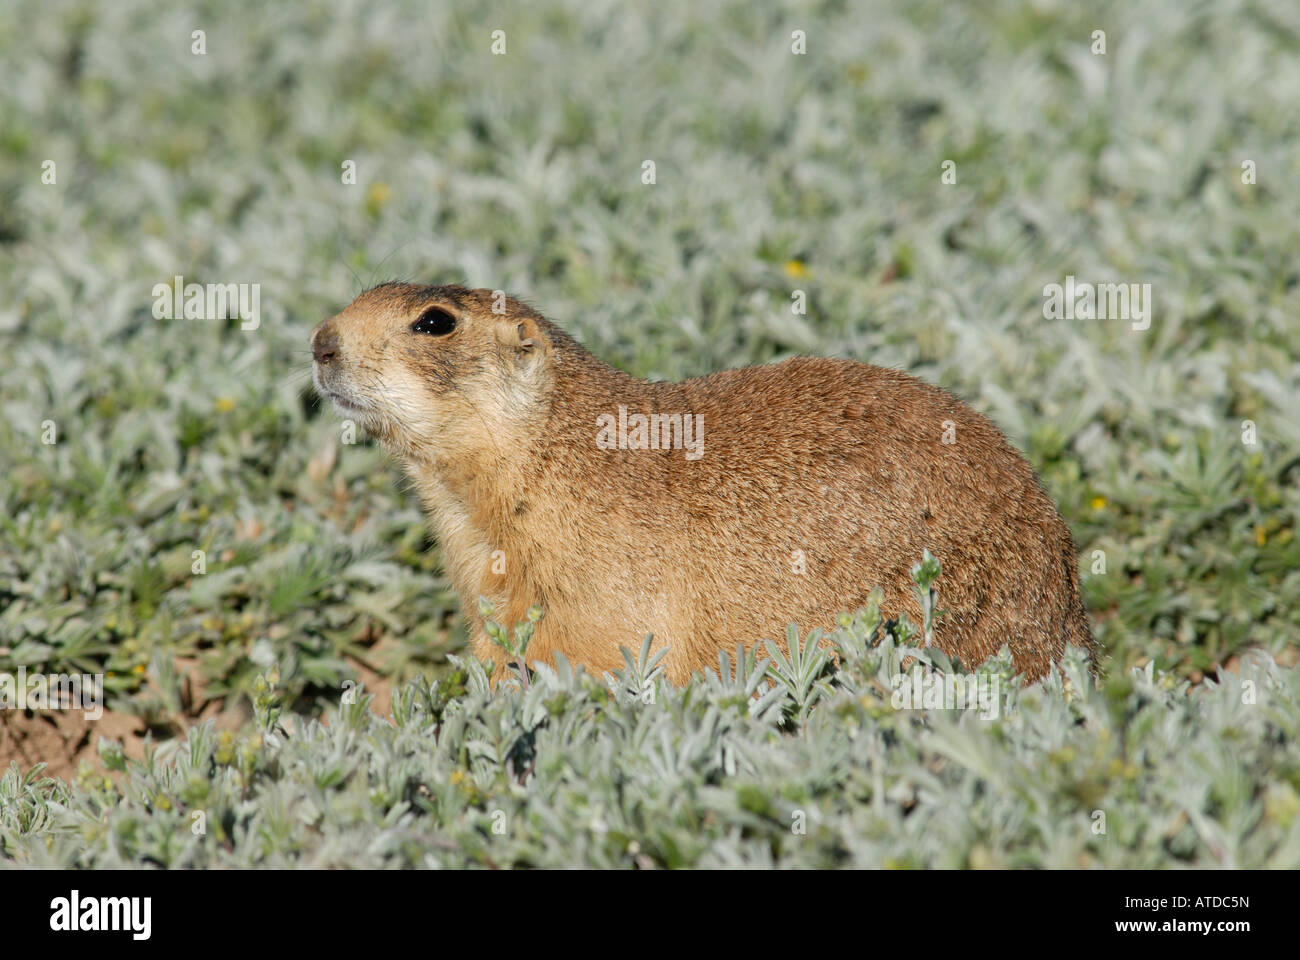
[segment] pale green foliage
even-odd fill
[[[217,736],[205,725],[146,764],[128,763],[121,787],[89,773],[71,787],[12,769],[0,780],[0,851],[20,863],[45,866],[413,866],[927,866],[1293,866],[1300,861],[1300,752],[1291,733],[1300,723],[1300,672],[1251,666],[1188,697],[1185,682],[1149,670],[1094,688],[1083,652],[1072,649],[1063,670],[1028,690],[1012,679],[1007,651],[975,673],[1002,686],[1003,700],[994,718],[972,711],[894,710],[892,681],[910,656],[931,660],[940,675],[953,667],[934,653],[902,647],[860,619],[833,632],[830,651],[794,637],[771,665],[745,654],[679,690],[657,678],[648,642],[606,685],[560,661],[535,673],[530,687],[490,690],[484,666],[471,658],[437,685],[412,684],[398,694],[390,723],[369,711],[369,695],[327,713],[325,722],[297,717],[285,738]],[[809,681],[828,651],[843,665]],[[198,837],[190,829],[201,810],[208,832]]]

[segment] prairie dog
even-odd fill
[[[647,632],[670,650],[663,662],[670,681],[683,685],[695,671],[717,664],[717,652],[780,637],[791,621],[804,633],[862,605],[874,586],[883,589],[885,615],[922,617],[909,572],[928,547],[942,563],[935,644],[973,666],[1009,643],[1017,669],[1038,680],[1071,642],[1097,655],[1078,588],[1075,551],[1069,531],[1029,465],[990,421],[944,391],[897,371],[846,360],[799,358],[673,383],[651,383],[611,368],[527,305],[486,290],[388,283],[371,289],[313,331],[314,381],[320,392],[377,438],[404,464],[431,519],[450,579],[460,595],[476,654],[503,663],[507,654],[488,639],[477,606],[480,595],[494,602],[496,620],[509,629],[535,604],[544,609],[527,657],[552,663],[555,650],[594,673],[621,667],[620,644],[636,650]]]

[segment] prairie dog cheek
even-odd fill
[[[444,405],[423,379],[398,364],[392,364],[382,379],[369,388],[396,434],[408,442],[431,441],[435,439],[444,420],[440,413]]]

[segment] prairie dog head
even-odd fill
[[[452,286],[424,286],[390,283],[365,291],[340,313],[318,325],[312,334],[313,380],[320,394],[331,399],[342,417],[353,419],[397,453],[422,460],[472,456],[508,446],[544,409],[552,378],[550,355],[554,344],[544,320],[528,307],[497,292]]]

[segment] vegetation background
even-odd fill
[[[1270,865],[1300,865],[1300,683],[1294,670],[1300,633],[1299,203],[1300,8],[1289,0],[710,3],[547,0],[525,4],[309,3],[15,0],[0,7],[0,669],[105,674],[111,709],[98,723],[72,713],[0,712],[0,863],[216,865]],[[529,694],[485,691],[474,663],[452,661],[464,632],[417,504],[378,447],[341,444],[338,422],[311,393],[307,332],[371,282],[395,277],[502,288],[527,298],[611,363],[645,377],[679,378],[808,352],[898,366],[951,390],[996,420],[1028,456],[1071,526],[1107,678],[1096,690],[1078,670],[1011,697],[1003,716],[889,710],[884,678],[900,661],[868,611],[841,623],[839,669],[780,637],[765,660],[674,692],[635,656],[621,684],[547,673]],[[1043,288],[1066,278],[1152,284],[1153,322],[1044,320]],[[178,275],[197,283],[260,283],[262,323],[154,319],[152,288]],[[792,291],[807,292],[807,316],[791,313]],[[378,700],[343,696],[360,681]]]

